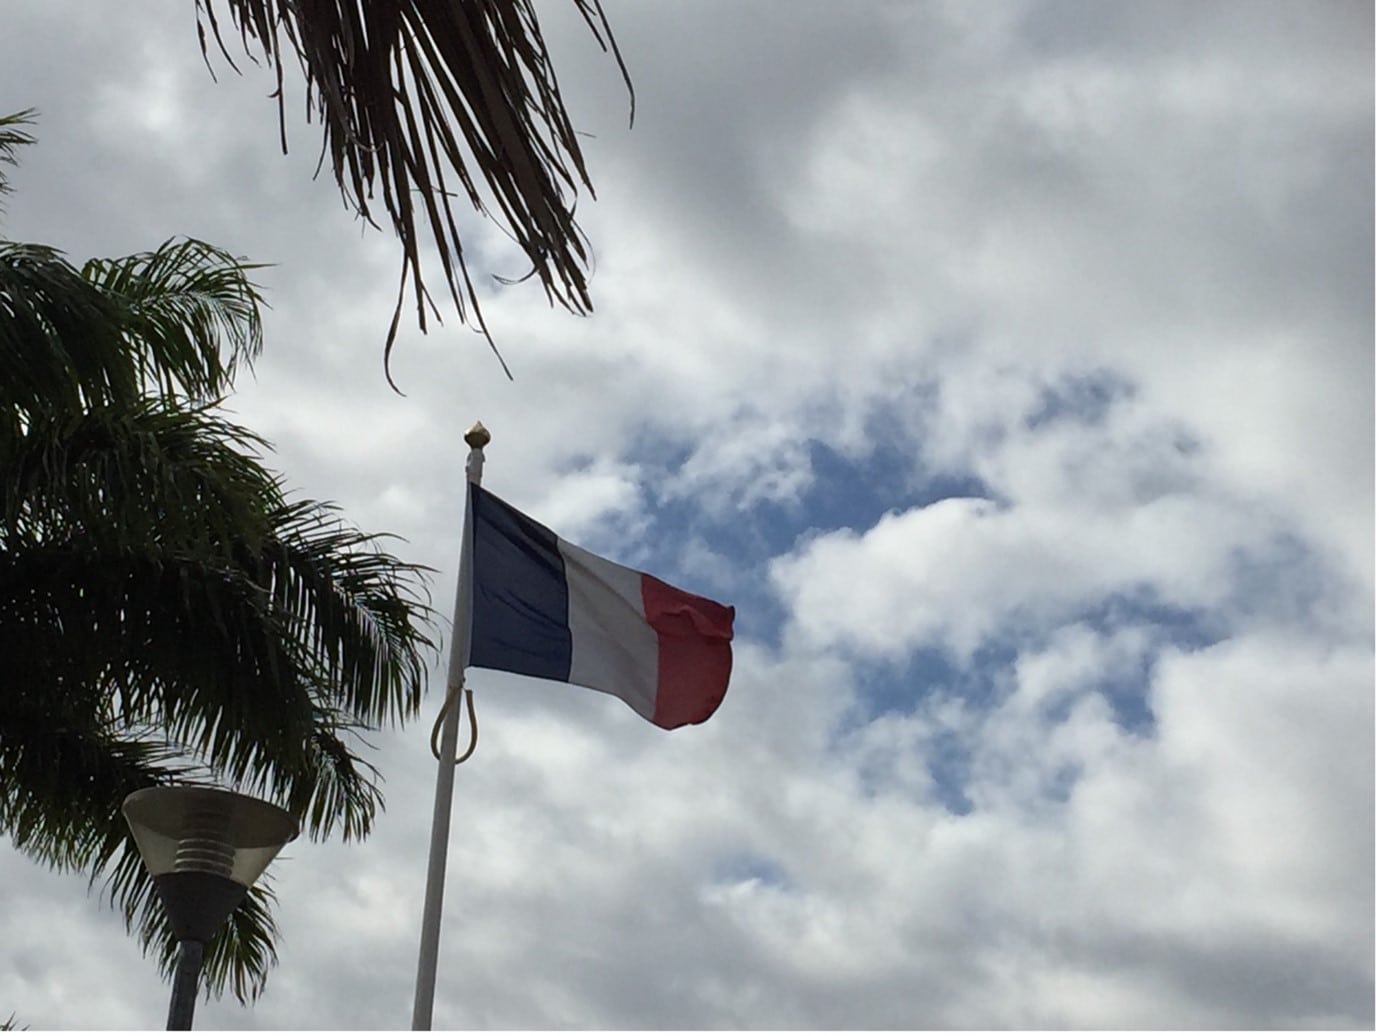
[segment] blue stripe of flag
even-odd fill
[[[476,485],[470,484],[473,546],[472,560],[473,574],[472,632],[469,665],[568,682],[572,656],[568,591],[563,560],[555,533]]]

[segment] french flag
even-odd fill
[[[553,532],[471,481],[469,537],[472,590],[469,665],[577,684],[617,696],[644,718],[667,730],[708,720],[726,694],[732,664],[733,608],[670,586],[659,579],[596,556],[557,537]]]

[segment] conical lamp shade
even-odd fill
[[[269,803],[221,789],[180,786],[145,788],[126,797],[122,808],[145,864],[158,887],[177,938],[204,942],[211,936],[284,845],[298,835],[298,823],[289,813]]]

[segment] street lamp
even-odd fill
[[[167,1025],[168,1030],[190,1030],[205,944],[223,923],[285,843],[299,834],[298,822],[285,811],[266,802],[224,790],[185,786],[160,786],[139,790],[125,798],[122,808],[144,862],[160,894],[179,947]]]

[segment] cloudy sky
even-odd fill
[[[1374,22],[1370,3],[966,3],[809,0],[604,0],[638,91],[634,128],[620,77],[563,0],[539,7],[599,195],[578,209],[597,256],[592,318],[551,311],[534,285],[504,288],[488,276],[525,271],[493,225],[468,226],[488,320],[516,380],[455,320],[427,336],[404,329],[386,386],[381,351],[396,284],[395,242],[352,222],[330,180],[311,181],[319,138],[297,117],[282,157],[270,74],[202,65],[191,1],[18,0],[0,32],[0,108],[40,108],[39,144],[25,153],[2,231],[84,257],[130,253],[185,233],[270,263],[266,354],[230,403],[237,417],[275,442],[274,465],[301,494],[338,501],[357,525],[402,535],[404,557],[435,567],[434,599],[448,616],[459,543],[464,429],[479,418],[493,431],[484,484],[576,543],[737,607],[736,667],[727,700],[709,724],[663,733],[610,697],[563,686],[476,671],[480,749],[458,772],[435,1022],[438,1028],[1372,1027],[1374,1020]],[[270,872],[280,901],[281,961],[258,1004],[202,1003],[197,1024],[215,1028],[404,1028],[409,1026],[435,770],[426,742],[444,682],[437,677],[421,718],[375,739],[388,810],[365,845],[294,843]],[[0,1014],[39,1028],[161,1028],[169,991],[99,895],[0,846]]]

